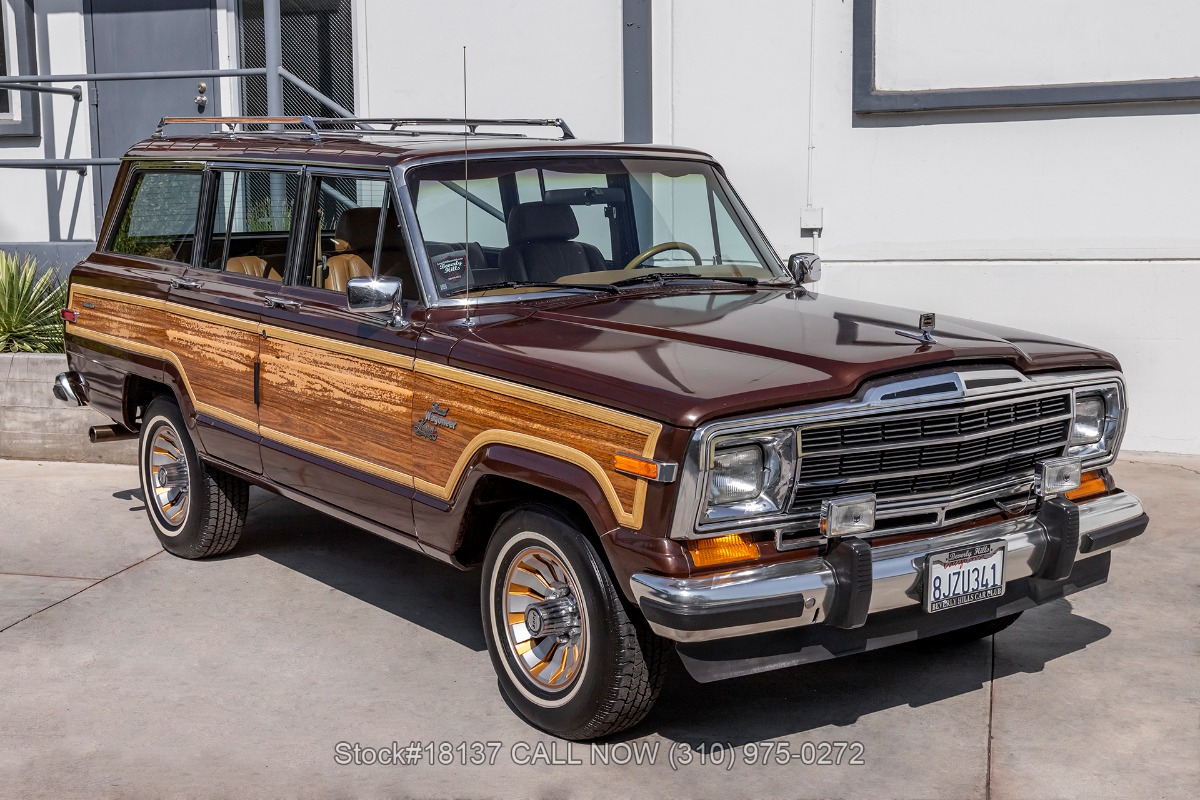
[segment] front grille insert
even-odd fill
[[[945,504],[937,501],[983,485],[1014,483],[1032,476],[1035,461],[1062,455],[1067,444],[1072,410],[1069,391],[1061,391],[1033,397],[971,402],[919,412],[908,412],[805,426],[800,429],[801,459],[798,478],[789,511],[802,517],[816,516],[824,499],[873,491],[883,508],[887,501],[929,495],[932,508]]]

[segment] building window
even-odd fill
[[[353,110],[355,106],[352,13],[353,0],[280,0],[282,61],[285,69],[344,108]],[[246,68],[261,67],[265,65],[263,10],[262,0],[240,0],[240,44],[241,66]],[[286,115],[338,116],[334,111],[285,80],[283,84],[283,110]],[[255,76],[243,80],[243,114],[264,115],[268,112],[265,77]]]
[[[0,0],[0,75],[28,75],[36,73],[34,22],[31,0]],[[0,137],[27,137],[40,135],[39,98],[35,92],[0,89]]]

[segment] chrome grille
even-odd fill
[[[951,495],[980,485],[1019,481],[1032,475],[1035,461],[1062,455],[1069,433],[1071,406],[1069,391],[1001,401],[968,403],[915,414],[898,414],[802,427],[800,434],[801,459],[799,477],[790,507],[792,514],[817,515],[823,499],[872,491],[880,501],[917,495]]]

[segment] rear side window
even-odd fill
[[[199,171],[179,171],[139,172],[108,249],[112,252],[178,262],[190,263],[194,249],[197,214],[202,176]]]
[[[200,262],[203,267],[282,282],[288,260],[291,227],[300,181],[299,174],[262,171],[219,170],[212,173],[213,186],[209,230],[211,234],[207,250]]]

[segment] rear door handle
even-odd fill
[[[190,280],[171,277],[170,282],[172,288],[197,290],[203,287],[203,283],[200,281]]]
[[[268,307],[290,310],[298,310],[301,306],[301,302],[276,296],[264,296],[264,304]]]

